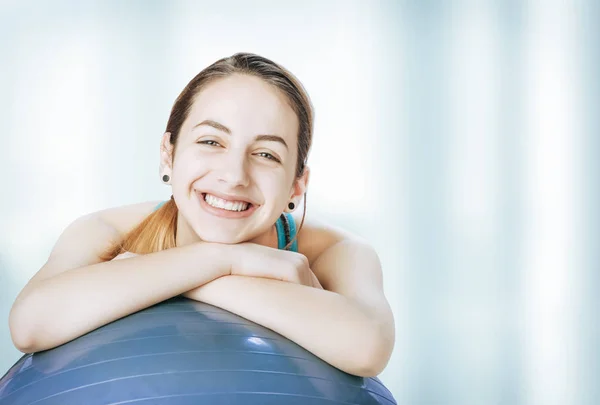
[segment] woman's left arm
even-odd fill
[[[324,289],[271,279],[233,275],[221,277],[184,294],[184,296],[222,308],[269,328],[295,342],[330,364],[348,373],[365,377],[376,376],[384,369],[388,362],[394,346],[395,330],[392,311],[384,295],[381,266],[377,254],[367,243],[353,240],[341,240],[315,258],[311,268],[319,277]]]

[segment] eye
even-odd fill
[[[256,155],[258,155],[262,157],[264,157],[270,160],[281,163],[280,162],[280,160],[275,157],[271,154],[266,152],[261,152]]]
[[[196,143],[201,144],[205,144],[211,146],[222,146],[219,143],[213,140],[206,140],[204,141],[200,141]]]

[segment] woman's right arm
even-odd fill
[[[231,273],[231,264],[227,258],[228,245],[208,243],[197,243],[115,261],[101,262],[97,256],[121,235],[115,228],[97,216],[87,215],[76,220],[66,228],[54,247],[47,262],[32,278],[19,294],[10,311],[9,322],[12,341],[21,352],[30,353],[48,349],[61,345],[101,326]]]

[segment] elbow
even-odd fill
[[[381,328],[369,341],[368,347],[362,353],[361,359],[358,365],[355,375],[366,378],[378,376],[386,367],[389,362],[394,346],[395,339],[394,334],[394,327],[389,328]]]
[[[36,350],[34,346],[30,341],[24,340],[17,340],[13,338],[13,345],[14,345],[16,349],[25,354],[34,353],[40,350]]]
[[[16,349],[23,353],[34,353],[34,343],[33,334],[30,327],[31,323],[27,320],[23,310],[19,305],[14,305],[9,314],[9,328],[12,342]]]
[[[389,361],[389,357],[387,354],[381,355],[383,354],[376,353],[371,357],[360,363],[357,368],[356,372],[352,373],[353,374],[364,378],[375,377],[382,373]]]
[[[25,337],[23,337],[17,333],[15,333],[11,328],[11,337],[14,347],[21,352],[25,354],[31,353],[35,353],[32,342]]]
[[[9,314],[9,327],[12,342],[16,349],[25,354],[43,350],[39,347],[39,343],[35,337],[40,335],[36,331],[37,322],[34,316],[40,311],[34,302],[34,297],[30,294],[29,296],[14,303]]]

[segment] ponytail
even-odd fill
[[[103,261],[110,261],[120,254],[127,252],[139,254],[147,254],[171,248],[176,247],[175,234],[176,236],[178,209],[172,197],[158,209],[149,215],[138,225],[124,236],[123,240],[114,243],[99,257]]]

